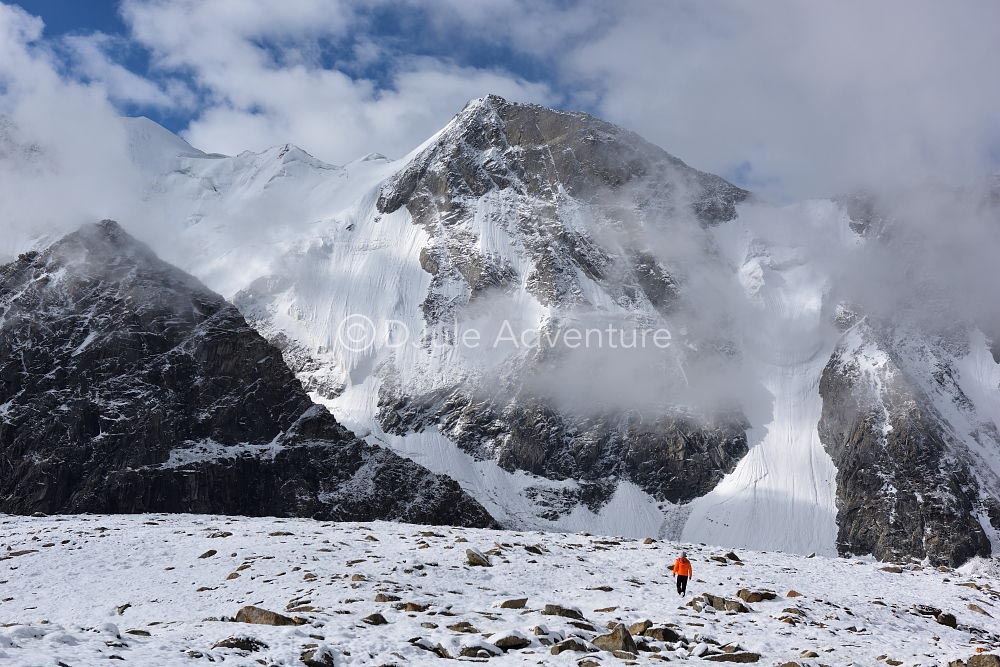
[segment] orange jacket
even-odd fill
[[[672,568],[674,575],[683,576],[692,577],[692,569],[690,561],[687,558],[679,557],[675,562]]]

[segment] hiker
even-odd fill
[[[682,597],[686,595],[687,582],[692,575],[692,569],[691,562],[688,560],[686,551],[682,551],[680,557],[676,559],[675,563],[673,564],[672,569],[676,579],[676,586],[678,594]]]

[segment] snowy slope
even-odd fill
[[[149,514],[140,516],[0,517],[5,549],[0,558],[0,661],[12,667],[106,664],[112,656],[141,667],[206,664],[303,666],[302,654],[314,649],[336,667],[441,663],[436,650],[455,657],[484,651],[490,665],[576,665],[586,656],[605,664],[661,664],[662,660],[695,665],[717,664],[711,656],[738,655],[761,664],[932,667],[1000,646],[999,596],[995,564],[976,562],[958,571],[909,565],[890,572],[870,561],[804,557],[740,550],[736,562],[712,547],[565,535],[427,527],[388,523],[336,524],[305,520]],[[616,658],[590,643],[611,623],[635,624],[645,619],[680,636],[634,637],[642,650]],[[775,593],[775,599],[747,603],[748,613],[720,612],[700,601],[704,592],[734,600],[740,588]],[[667,568],[681,547],[687,549],[695,571],[686,600],[677,598]],[[238,611],[247,604],[304,620],[303,625],[279,626],[233,622]],[[465,560],[468,547],[490,552],[491,567],[470,567]],[[581,648],[552,655],[552,644],[575,636]],[[582,620],[544,613],[546,604],[577,610]],[[521,638],[521,648],[497,649],[503,637]],[[221,644],[233,638],[256,641],[246,650]],[[501,608],[499,603],[523,598],[523,608]],[[380,613],[385,624],[371,625],[362,619]]]
[[[682,535],[685,540],[800,553],[836,554],[835,469],[816,431],[822,405],[819,381],[838,337],[824,309],[830,276],[824,270],[824,260],[829,261],[838,249],[857,244],[845,215],[830,202],[811,202],[778,211],[767,209],[745,210],[738,220],[715,232],[733,260],[756,313],[754,325],[745,328],[744,344],[771,399],[770,419],[759,419],[751,430],[749,453],[713,491],[694,502]]]

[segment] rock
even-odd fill
[[[745,663],[754,663],[759,661],[760,655],[752,652],[744,651],[743,652],[725,653],[703,657],[704,660],[716,662]]]
[[[452,659],[453,657],[447,649],[439,643],[438,644],[432,643],[429,639],[421,637],[417,637],[409,640],[411,644],[419,648],[437,655],[441,658],[448,659]]]
[[[406,612],[421,613],[425,612],[429,609],[429,605],[408,602],[399,604],[394,607],[398,610]]]
[[[728,560],[736,562],[742,562],[741,560],[735,552],[731,551],[727,553],[726,552],[725,556]]]
[[[116,607],[116,611],[117,615],[123,615],[126,610],[132,606],[130,603],[127,603]]]
[[[517,598],[519,599],[514,599],[502,601],[499,605],[500,608],[509,609],[524,609],[528,600],[527,598]]]
[[[209,558],[217,554],[217,550],[208,550],[199,556],[200,560],[201,559]]]
[[[542,611],[542,615],[552,615],[579,620],[586,620],[582,613],[578,609],[564,607],[560,605],[550,604],[546,604]]]
[[[980,654],[970,657],[967,661],[967,667],[1000,667],[1000,656],[993,654]]]
[[[594,645],[603,650],[611,652],[616,651],[626,651],[630,653],[636,653],[637,651],[635,643],[632,637],[624,625],[619,623],[610,633],[594,637],[591,641]]]
[[[383,593],[378,593],[373,600],[376,602],[386,603],[389,602],[397,602],[401,600],[401,598],[397,596],[389,594]]]
[[[652,544],[656,542],[656,540],[650,537],[646,537],[642,542],[642,543],[647,545]]]
[[[755,591],[744,588],[739,590],[736,596],[748,603],[755,603],[763,601],[767,601],[776,599],[776,594],[770,591]]]
[[[672,628],[664,626],[658,626],[647,629],[643,634],[644,636],[657,641],[672,642],[677,642],[682,640],[683,638],[679,632]]]
[[[234,636],[222,640],[213,645],[213,648],[227,648],[250,652],[264,650],[268,648],[267,644],[254,638],[245,636]]]
[[[300,654],[300,660],[307,667],[337,667],[333,653],[325,648],[321,647],[319,648],[310,648]]]
[[[139,629],[130,629],[125,632],[135,636],[148,637],[152,635],[148,631]]]
[[[737,600],[728,599],[720,596],[713,595],[708,593],[704,593],[703,598],[708,604],[717,610],[722,611],[727,611],[741,613],[746,613],[752,611],[741,602]]]
[[[359,440],[311,398],[282,357],[282,351],[265,340],[233,305],[188,274],[162,260],[113,221],[87,225],[49,245],[30,260],[0,265],[0,404],[4,405],[0,426],[5,474],[0,475],[0,513],[183,513],[258,516],[298,516],[341,521],[391,520],[490,527],[497,522],[456,483],[380,446]],[[164,465],[173,454],[188,455],[209,441],[223,447],[274,442],[274,456],[197,457],[182,466]],[[362,470],[371,485],[360,493],[356,483]]]
[[[245,606],[236,613],[235,622],[242,623],[281,626],[288,626],[301,625],[306,622],[302,619],[289,617],[275,612],[252,606]]]
[[[884,572],[896,574],[899,574],[903,572],[902,568],[898,566],[887,566],[878,569]]]
[[[384,625],[388,624],[388,622],[381,613],[374,613],[361,619],[366,624],[375,626]]]
[[[630,634],[635,635],[642,635],[654,624],[649,620],[643,620],[632,624],[628,627]]]
[[[531,643],[530,639],[518,631],[509,631],[495,634],[486,639],[487,641],[505,652],[512,650],[517,650],[528,647]]]
[[[462,621],[445,627],[455,632],[474,634],[480,631],[468,621]]]
[[[480,641],[474,644],[463,646],[460,652],[460,657],[481,658],[489,658],[503,654],[503,650],[496,646],[488,643]]]
[[[953,628],[957,628],[957,618],[951,613],[944,612],[935,616],[935,620],[940,624],[949,627]]]
[[[801,652],[799,657],[804,658],[818,658],[819,654],[815,651],[809,650],[805,650]]]
[[[581,652],[586,652],[591,649],[581,640],[577,638],[572,637],[554,644],[550,649],[550,654],[557,655],[566,651]]]
[[[801,593],[793,589],[787,592],[785,596],[789,598],[802,597]]]
[[[992,617],[993,616],[980,606],[976,604],[970,603],[967,608],[970,610],[988,617]]]
[[[211,538],[225,538],[233,535],[233,533],[226,531],[219,531],[211,533],[206,537]]]
[[[488,567],[492,566],[492,564],[487,556],[477,549],[473,548],[466,548],[466,558],[469,566]]]

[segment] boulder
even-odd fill
[[[677,642],[682,640],[683,636],[676,630],[672,628],[664,626],[650,627],[643,634],[644,636],[657,641],[672,642]]]
[[[308,649],[300,654],[300,661],[307,667],[336,667],[335,658],[331,651],[323,647],[317,647]]]
[[[241,623],[256,624],[279,626],[288,626],[301,625],[306,622],[302,619],[289,617],[275,612],[252,606],[245,606],[236,613],[235,622]]]
[[[470,566],[485,567],[490,567],[492,564],[487,556],[477,549],[473,548],[466,548],[466,554],[467,562]]]
[[[748,603],[755,603],[763,601],[772,600],[776,599],[777,595],[773,592],[764,590],[757,591],[744,588],[739,590],[736,596]]]
[[[578,638],[570,637],[553,645],[550,649],[550,654],[557,655],[565,651],[584,652],[590,650],[586,644]]]
[[[633,635],[642,635],[654,624],[649,620],[644,620],[634,623],[628,628],[630,633]]]
[[[369,625],[377,626],[382,625],[386,625],[388,622],[381,613],[374,613],[361,619],[365,623]]]
[[[519,599],[503,600],[499,605],[500,608],[509,609],[524,609],[528,600],[527,598],[517,598]]]
[[[495,634],[489,637],[487,641],[503,651],[517,650],[528,647],[531,642],[525,635],[515,630]]]
[[[995,654],[980,654],[970,657],[967,661],[967,667],[1000,667],[1000,657]]]
[[[199,556],[200,560],[201,559],[209,558],[217,554],[217,550],[208,550]]]
[[[957,618],[952,614],[947,612],[943,612],[935,616],[935,620],[940,624],[953,628],[957,628]]]
[[[637,650],[634,640],[624,625],[619,623],[615,627],[610,633],[595,637],[591,640],[593,644],[602,650],[611,652],[618,651],[625,651],[635,654]]]
[[[254,638],[245,636],[234,636],[221,640],[212,646],[215,648],[225,648],[251,652],[263,650],[268,648],[267,644]]]
[[[552,615],[579,620],[585,620],[585,618],[579,610],[573,608],[569,608],[554,604],[546,604],[542,611],[542,615]]]
[[[793,598],[798,597],[802,597],[801,593],[793,589],[791,590],[790,590],[786,593],[786,597]]]
[[[713,595],[709,593],[704,593],[703,598],[709,605],[719,611],[725,611],[741,613],[746,613],[752,611],[741,602],[737,600],[728,599],[721,596]]]

